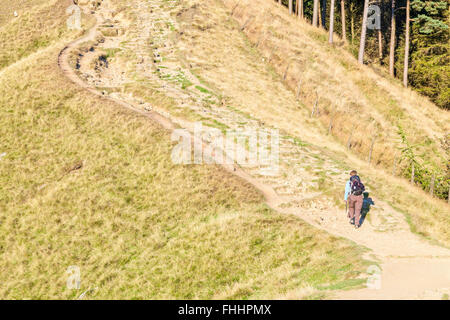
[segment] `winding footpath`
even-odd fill
[[[397,212],[387,204],[376,199],[377,204],[381,205],[383,213],[395,222],[396,230],[381,232],[375,227],[367,223],[362,229],[356,231],[348,225],[347,219],[338,209],[321,204],[316,193],[280,193],[280,182],[289,187],[290,179],[295,179],[297,176],[288,172],[285,178],[278,177],[274,179],[261,178],[253,168],[242,168],[238,166],[223,164],[225,169],[251,184],[265,196],[267,204],[277,212],[296,215],[314,226],[336,236],[344,237],[370,249],[370,254],[374,255],[380,260],[382,268],[380,289],[367,289],[333,292],[332,299],[423,299],[431,298],[440,299],[444,294],[450,294],[450,250],[433,245],[411,233],[409,227],[401,213]],[[76,70],[70,67],[70,54],[82,44],[90,41],[94,42],[105,19],[101,7],[93,15],[96,20],[95,25],[82,37],[66,45],[58,57],[58,65],[66,77],[78,86],[107,101],[113,102],[135,113],[158,123],[165,129],[171,131],[176,128],[184,128],[192,132],[195,123],[174,116],[155,106],[145,108],[135,99],[126,99],[119,95],[109,94],[99,90],[91,84],[82,80]],[[290,141],[282,141],[281,146],[288,150],[295,150]],[[311,180],[305,171],[295,173],[305,180]],[[81,59],[81,69],[86,70],[92,65]],[[237,116],[229,113],[230,127]],[[144,20],[149,18],[148,12],[141,8]],[[294,153],[291,157],[284,160],[288,162],[300,155]],[[306,160],[313,161],[314,150],[309,150],[311,156]],[[167,91],[176,93],[174,88],[167,86]],[[159,14],[153,6],[151,11],[155,16]],[[302,205],[302,201],[309,202],[308,206]],[[143,45],[136,39],[136,46]],[[305,152],[305,148],[297,152]]]

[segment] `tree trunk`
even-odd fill
[[[334,116],[333,114],[330,118],[329,126],[328,127],[328,134],[329,136],[332,132],[333,126],[333,120]]]
[[[382,36],[382,32],[380,28],[378,31],[378,38],[379,50],[379,54],[380,64],[384,63],[382,62],[383,58],[383,49]]]
[[[293,14],[293,0],[289,0],[289,14]]]
[[[353,46],[355,36],[354,25],[354,5],[355,4],[351,3],[351,42]]]
[[[363,64],[364,62],[364,57],[365,47],[367,28],[367,22],[368,8],[368,4],[369,0],[365,0],[364,3],[363,19],[362,26],[360,44],[358,59],[359,64]]]
[[[409,56],[410,35],[410,0],[407,0],[406,9],[406,16],[405,47],[404,70],[403,77],[403,83],[406,88],[408,85],[408,76]]]
[[[318,12],[319,0],[314,0],[313,14],[312,25],[315,27],[319,26],[318,25]]]
[[[321,3],[319,0],[318,7],[318,22],[320,29],[323,25],[322,24],[322,16]]]
[[[299,17],[299,18],[303,18],[303,14],[304,8],[303,10],[304,5],[303,7],[303,1],[305,0],[297,0],[298,4],[298,13],[297,13]]]
[[[415,166],[414,161],[412,161],[411,174],[411,184],[414,184],[415,180]]]
[[[391,76],[394,76],[395,53],[396,32],[396,26],[395,13],[396,1],[392,0],[391,15],[391,33],[390,38],[389,67],[389,72]]]
[[[345,5],[345,0],[341,0],[340,5],[341,3],[341,15],[342,33],[342,37],[344,40],[345,41],[347,40],[346,35],[346,28]]]
[[[329,43],[332,44],[333,42],[334,23],[334,14],[335,4],[335,0],[331,0],[330,8],[330,12],[329,29]]]

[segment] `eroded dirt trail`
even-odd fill
[[[58,62],[65,75],[73,82],[94,94],[117,103],[126,108],[158,122],[166,129],[185,128],[192,132],[194,127],[193,115],[207,123],[218,124],[228,129],[237,129],[269,130],[273,128],[253,116],[245,114],[227,106],[217,88],[211,87],[196,74],[180,53],[184,44],[173,39],[178,22],[176,17],[182,14],[189,16],[189,10],[181,9],[179,2],[130,0],[129,12],[133,19],[116,10],[105,0],[95,12],[96,24],[85,36],[71,43],[61,52]],[[356,299],[390,299],[439,298],[450,290],[450,250],[432,245],[412,233],[403,215],[384,202],[374,198],[376,206],[370,213],[362,228],[357,231],[351,227],[343,210],[321,190],[320,185],[323,179],[341,189],[347,178],[344,168],[322,152],[319,146],[309,143],[300,143],[294,138],[283,135],[280,139],[280,171],[276,174],[268,175],[269,166],[247,166],[223,165],[226,169],[251,183],[265,195],[268,205],[279,212],[298,216],[312,225],[334,235],[347,238],[372,250],[370,259],[377,258],[382,265],[381,286],[379,290],[367,289],[339,292],[333,298]],[[135,83],[141,83],[155,91],[166,96],[176,107],[170,110],[151,103],[128,88]],[[78,53],[76,69],[69,64],[74,53]],[[195,23],[195,14],[191,13],[191,23]],[[84,8],[87,13],[92,8]]]

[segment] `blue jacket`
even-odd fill
[[[346,183],[345,187],[345,191],[344,200],[347,201],[348,197],[351,193],[351,183],[349,179]]]

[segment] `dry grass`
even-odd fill
[[[24,13],[36,10],[36,7],[40,6],[48,0],[16,0],[14,1],[2,1],[0,4],[0,28],[12,20],[17,19],[14,15],[15,10],[20,17]]]
[[[328,47],[325,33],[287,15],[285,11],[268,1],[240,1],[234,12],[237,22],[230,17],[230,11],[238,1],[220,1],[204,2],[197,0],[181,1],[177,18],[181,29],[174,32],[180,60],[207,83],[208,87],[223,98],[224,103],[270,126],[279,128],[288,134],[319,147],[325,156],[339,164],[344,169],[357,168],[375,196],[388,202],[406,215],[413,231],[450,247],[450,214],[448,205],[444,202],[433,198],[418,188],[388,174],[396,149],[400,145],[396,129],[396,123],[403,124],[411,143],[428,141],[417,151],[430,161],[443,168],[447,161],[439,141],[449,129],[449,113],[439,109],[424,98],[409,90],[402,88],[396,81],[383,78],[367,67],[359,67],[353,57],[343,49]],[[366,157],[373,132],[379,133],[374,149],[373,162],[376,166],[367,165]],[[311,119],[310,114],[317,87],[320,94],[320,117]],[[328,190],[321,190],[340,200],[342,189],[337,189],[332,177],[327,177]],[[345,147],[351,125],[356,120],[358,125],[353,134],[352,152],[348,152]],[[327,136],[328,122],[333,110],[339,110],[335,114],[333,136]],[[297,101],[295,91],[299,74],[302,78],[301,101]],[[293,57],[284,82],[283,77],[289,60],[285,57]],[[240,29],[246,22],[245,37]],[[358,110],[359,115],[347,111]],[[296,25],[288,32],[287,27]]]
[[[57,54],[67,39],[45,48],[35,49],[35,53],[4,69],[0,76],[0,151],[7,153],[0,162],[0,298],[75,298],[88,289],[87,298],[109,299],[176,298],[268,298],[280,297],[303,287],[319,289],[324,284],[337,284],[359,276],[366,262],[361,259],[362,249],[349,242],[316,230],[297,218],[279,215],[262,204],[263,199],[253,188],[217,167],[173,165],[169,158],[172,147],[168,134],[155,124],[80,90],[66,80],[56,65]],[[81,290],[66,289],[67,268],[73,264],[81,268]],[[22,56],[9,53],[10,48],[1,48],[0,54],[17,60]],[[53,38],[55,28],[43,28],[40,36]],[[0,35],[1,44],[11,35],[3,33],[11,27],[6,26]],[[62,18],[57,25],[48,24],[62,31]],[[26,46],[31,37],[21,43]],[[29,13],[32,18],[37,11]]]
[[[7,5],[2,4],[0,8],[0,15],[9,18],[3,20],[3,26],[0,21],[0,37],[1,41],[0,60],[0,70],[42,48],[46,47],[65,36],[68,32],[65,23],[67,16],[65,12],[71,1],[67,0],[53,0],[49,1],[12,1],[7,1]],[[13,16],[14,9],[18,11],[19,15],[17,18]]]

